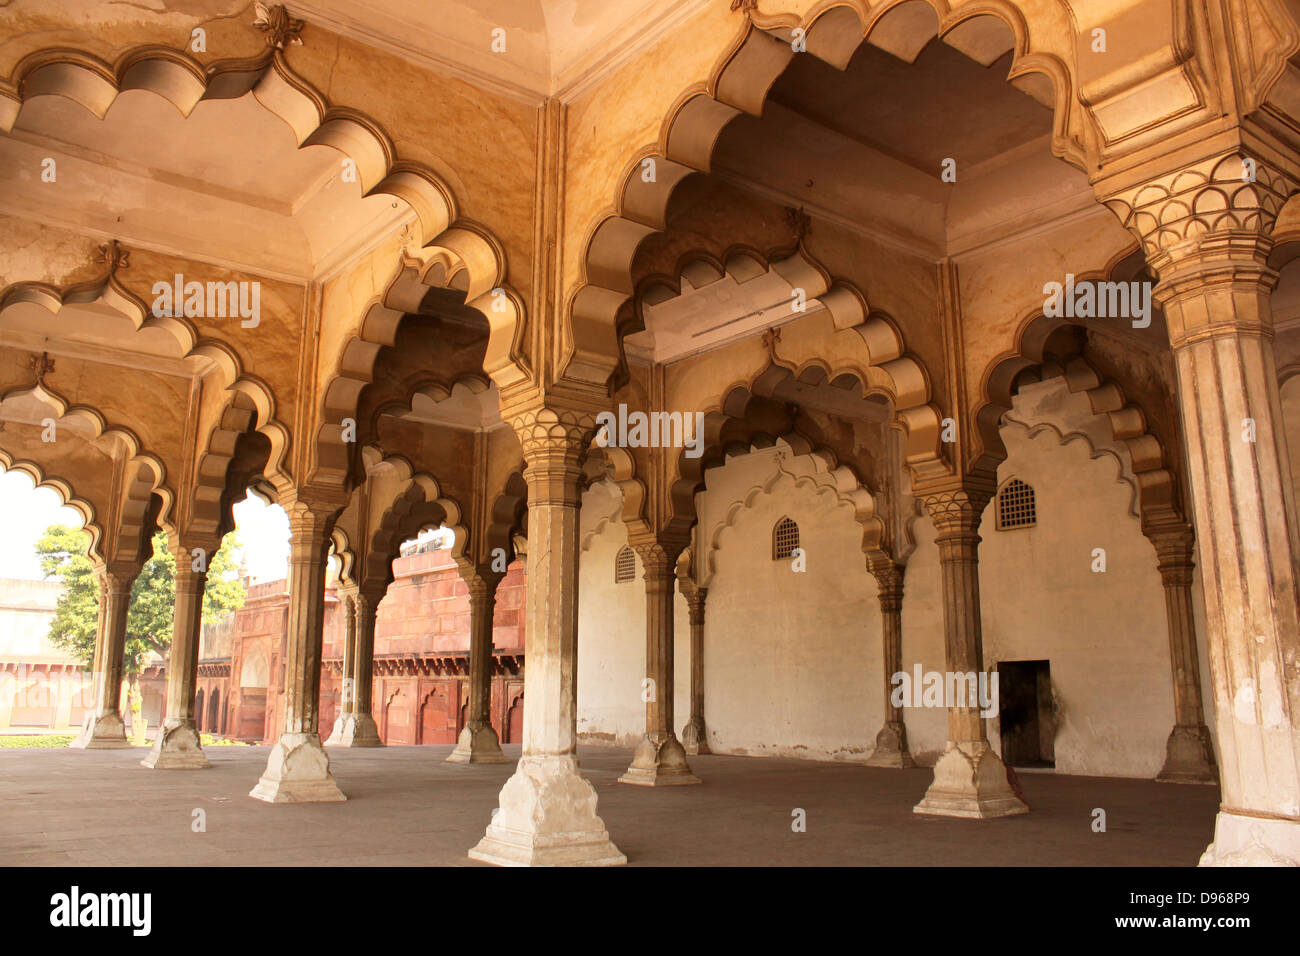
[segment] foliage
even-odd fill
[[[44,577],[60,579],[64,585],[49,632],[51,642],[89,665],[93,660],[99,608],[99,585],[87,553],[89,538],[85,531],[58,525],[49,527],[36,545]],[[153,556],[144,564],[133,585],[127,627],[124,674],[134,683],[154,652],[165,657],[172,638],[175,596],[175,559],[169,549],[166,535],[160,531],[153,539]],[[231,553],[238,545],[237,535],[230,532],[208,564],[202,619],[210,624],[242,606],[246,591],[236,572]]]
[[[50,748],[65,747],[74,739],[74,735],[42,734],[25,734],[19,735],[0,736],[0,749],[25,748]]]

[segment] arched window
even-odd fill
[[[616,555],[614,571],[614,577],[615,583],[624,583],[633,581],[635,577],[635,555],[630,546],[624,546]]]
[[[797,524],[788,517],[783,517],[775,526],[773,533],[773,560],[789,559],[800,546],[799,530]]]
[[[997,530],[1008,530],[1036,525],[1036,514],[1035,493],[1032,487],[1019,479],[1013,478],[1006,483],[999,492],[997,508]]]

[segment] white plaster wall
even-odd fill
[[[641,563],[638,557],[634,581],[614,584],[614,564],[617,553],[627,542],[627,528],[617,516],[595,531],[602,517],[609,517],[611,498],[603,485],[584,494],[582,524],[590,536],[580,556],[579,595],[577,730],[583,742],[633,747],[645,732],[645,705],[642,701],[642,682],[645,677],[645,594]],[[675,629],[675,726],[679,734],[689,717],[690,640],[688,612],[684,598],[679,593],[676,600]]]
[[[982,524],[981,569],[982,613],[986,668],[1004,660],[1049,659],[1054,692],[1061,706],[1056,735],[1056,768],[1061,773],[1153,777],[1161,768],[1174,716],[1164,592],[1154,550],[1131,511],[1132,486],[1118,482],[1119,464],[1110,454],[1095,458],[1090,444],[1080,438],[1063,444],[1055,430],[1009,425],[1001,429],[1009,454],[999,471],[1000,484],[1014,476],[1035,487],[1038,523],[1030,528],[996,531],[996,500],[989,505]],[[1093,572],[1093,550],[1105,550],[1106,572]],[[997,721],[990,723],[990,736],[1000,748]]]
[[[864,761],[884,720],[880,613],[874,579],[866,570],[861,548],[861,529],[850,510],[830,492],[776,473],[773,454],[769,452],[747,456],[709,474],[707,515],[717,516],[720,504],[749,499],[716,538],[715,573],[709,582],[704,661],[707,725],[710,747],[717,753],[794,756]],[[791,561],[772,559],[772,530],[784,515],[798,523],[808,570],[796,573]],[[772,487],[753,495],[756,479]]]
[[[1174,718],[1164,597],[1153,548],[1140,530],[1122,446],[1098,453],[1099,434],[1070,395],[1048,393],[1061,383],[1030,387],[1013,410],[1032,424],[1009,423],[1002,430],[1008,453],[998,479],[1021,478],[1035,487],[1039,523],[1031,528],[997,532],[993,503],[983,519],[980,562],[985,662],[1048,659],[1061,713],[1055,744],[1057,773],[1153,777],[1161,768]],[[706,723],[712,750],[723,753],[861,760],[868,756],[884,717],[880,614],[875,581],[865,569],[853,510],[809,477],[811,460],[773,449],[736,458],[708,474],[707,490],[697,498],[706,559],[702,574],[708,590],[704,662]],[[584,500],[579,639],[579,730],[587,736],[626,745],[640,738],[645,723],[639,685],[644,674],[644,596],[642,579],[615,586],[612,562],[627,538],[610,490],[593,489]],[[923,515],[912,524],[915,546],[907,567],[902,615],[904,669],[945,670],[941,579],[933,524]],[[946,744],[948,717],[943,709],[908,708],[903,712],[912,751],[919,763],[931,765]],[[771,529],[786,514],[798,522],[808,563],[805,574],[771,558]],[[689,631],[684,598],[678,598],[676,727],[680,730],[689,715]],[[1199,586],[1194,592],[1207,716],[1214,728]],[[1107,572],[1091,571],[1092,549],[1106,548]],[[989,737],[1000,750],[998,721],[989,721]],[[1093,436],[1061,442],[1077,427]]]

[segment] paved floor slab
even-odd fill
[[[600,811],[613,840],[633,865],[1069,865],[1194,865],[1212,836],[1219,789],[1126,779],[1023,774],[1020,779],[1032,811],[1029,815],[990,821],[951,820],[912,814],[930,779],[930,771],[874,769],[858,765],[766,758],[703,756],[690,759],[703,785],[646,789],[616,783],[630,761],[631,751],[584,747],[579,759],[599,793]],[[0,750],[0,865],[320,865],[476,865],[465,854],[480,838],[513,765],[446,764],[450,746],[331,751],[333,771],[349,801],[322,805],[269,805],[247,797],[266,764],[267,747],[208,747],[212,768],[198,771],[150,771],[138,765],[147,750],[95,751],[32,749]],[[806,833],[792,832],[794,810],[806,811]],[[1097,807],[1106,811],[1106,832],[1091,829]],[[193,832],[194,810],[204,810],[206,832]],[[518,758],[519,746],[506,745],[507,756]]]

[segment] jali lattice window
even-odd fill
[[[615,583],[624,583],[633,581],[635,577],[635,555],[630,546],[625,546],[616,554],[614,574]]]
[[[1013,478],[1004,485],[998,495],[997,520],[997,530],[1006,530],[1036,525],[1036,514],[1035,493],[1032,487],[1023,481]]]
[[[775,526],[773,534],[773,557],[775,561],[792,557],[796,549],[800,548],[799,530],[797,524],[787,517],[783,517]]]

